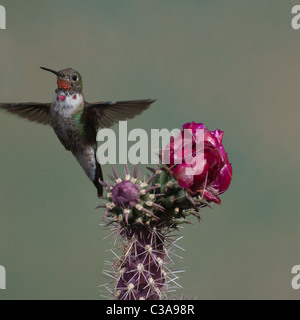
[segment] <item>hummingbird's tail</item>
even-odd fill
[[[103,188],[99,181],[99,180],[103,181],[102,169],[96,158],[96,149],[92,146],[85,146],[87,147],[77,149],[72,151],[72,152],[82,167],[86,174],[93,183],[97,189],[98,193],[98,197],[101,197],[103,194]]]
[[[96,161],[96,173],[95,180],[93,182],[97,189],[98,194],[98,198],[99,197],[103,196],[103,187],[100,183],[99,180],[103,181],[103,176],[101,166],[98,162],[96,158],[95,157]]]

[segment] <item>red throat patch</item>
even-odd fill
[[[71,91],[73,90],[71,85],[69,81],[63,80],[61,78],[57,78],[57,83],[58,89],[66,91]]]

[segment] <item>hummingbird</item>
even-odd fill
[[[96,152],[97,144],[96,140],[97,130],[101,128],[107,128],[122,120],[130,119],[148,109],[155,100],[148,99],[142,100],[100,102],[88,103],[85,99],[83,93],[83,84],[81,75],[76,70],[69,68],[57,71],[43,67],[40,68],[52,73],[57,76],[57,87],[52,103],[39,103],[35,102],[19,103],[0,103],[0,108],[34,122],[52,126],[58,138],[67,151],[71,151],[81,166],[88,177],[93,183],[97,189],[98,196],[101,197],[103,193],[103,188],[99,180],[103,181],[101,166],[96,158]]]

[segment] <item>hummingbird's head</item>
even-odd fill
[[[78,92],[82,92],[82,78],[80,74],[75,70],[71,68],[66,69],[59,71],[58,72],[47,68],[41,67],[41,69],[48,71],[56,75],[57,77],[57,84],[58,90],[69,92],[73,91]]]

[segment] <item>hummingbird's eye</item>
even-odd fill
[[[75,81],[77,81],[78,78],[75,74],[73,77],[72,75],[72,80]]]

